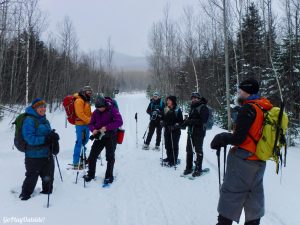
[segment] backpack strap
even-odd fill
[[[163,102],[161,98],[160,101],[160,108],[163,108]]]
[[[254,102],[250,102],[246,104],[253,105],[251,106],[255,108],[255,106],[260,109],[263,113],[264,115],[267,111],[264,110],[258,103]],[[249,131],[248,130],[247,136],[251,137],[250,138],[255,144],[256,145],[258,144],[259,140],[257,140],[251,135]],[[264,127],[264,124],[263,125]]]
[[[177,106],[175,110],[174,109],[175,113],[176,119],[178,117],[179,109],[181,109]]]

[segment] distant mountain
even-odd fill
[[[113,63],[118,69],[129,70],[142,70],[144,71],[148,69],[148,65],[146,57],[138,57],[127,55],[122,53],[114,52],[113,59]]]

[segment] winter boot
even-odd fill
[[[160,151],[160,146],[156,146],[152,149],[155,151]]]
[[[88,175],[84,175],[83,177],[85,181],[85,182],[89,182],[95,178],[96,177],[94,177]]]
[[[111,181],[113,181],[113,174],[114,164],[115,160],[111,161],[108,161],[107,163],[107,167],[105,175],[105,180],[107,180],[107,179]]]
[[[150,149],[149,145],[145,144],[144,144],[142,148],[144,150],[149,150]]]
[[[244,223],[244,225],[259,225],[260,223],[260,219],[255,220],[249,221]]]
[[[42,194],[52,194],[52,191],[50,191],[50,192],[46,190],[43,190],[39,193]]]
[[[31,198],[31,196],[26,194],[21,193],[19,197],[22,201],[25,201]]]
[[[183,175],[188,175],[192,173],[194,171],[191,169],[185,169],[183,173]]]
[[[162,161],[166,163],[170,161],[169,160],[168,158],[164,158],[166,159],[162,159],[164,160]]]
[[[218,221],[217,225],[232,225],[233,221],[229,219],[224,217],[221,215],[218,216]]]
[[[195,162],[195,169],[192,175],[193,177],[197,177],[201,175],[202,173],[202,169],[203,155],[201,154],[197,154],[197,158]]]

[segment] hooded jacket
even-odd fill
[[[85,100],[84,97],[79,94],[74,94],[74,96],[76,99],[74,103],[75,112],[77,117],[76,120],[75,125],[87,125],[90,123],[91,117],[91,105],[88,100]]]
[[[50,134],[51,132],[51,127],[48,120],[47,121],[46,116],[41,116],[30,106],[28,107],[27,107],[25,112],[26,112],[29,116],[24,120],[22,128],[22,134],[25,141],[28,145],[25,154],[25,156],[29,158],[47,158],[49,155],[49,145],[46,145],[45,140],[46,136]]]
[[[93,132],[94,130],[98,130],[102,128],[102,127],[106,127],[106,129],[108,133],[112,133],[116,132],[117,129],[123,125],[123,122],[122,117],[118,110],[109,103],[108,102],[108,106],[107,106],[105,111],[103,112],[101,112],[97,109],[93,112],[89,126],[90,131]]]

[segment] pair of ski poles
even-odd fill
[[[218,170],[219,186],[219,190],[221,190],[221,162],[220,164],[221,160],[220,158],[221,149],[220,147],[219,149],[217,149],[216,153],[218,161]],[[226,162],[227,150],[227,146],[224,146],[224,163],[223,167],[224,165],[223,172],[223,182],[225,177],[226,171]]]

